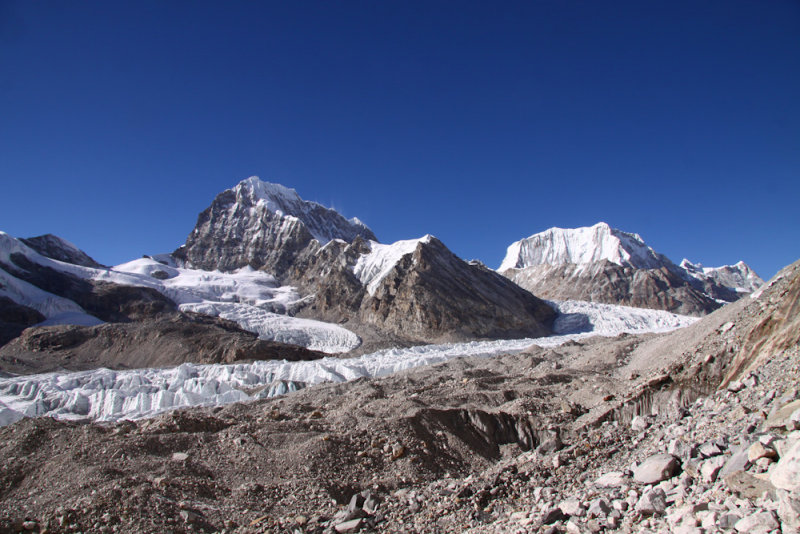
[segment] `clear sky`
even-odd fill
[[[684,257],[712,266],[745,260],[765,278],[800,257],[800,7],[797,0],[544,1],[504,2],[368,1],[360,2],[0,1],[0,229],[20,238],[51,232],[69,239],[102,263],[113,264],[179,247],[212,197],[252,174],[296,189],[300,195],[364,220],[384,243],[433,233],[464,259],[478,258],[496,269],[509,243],[552,226],[573,227],[604,221],[623,230],[640,233],[649,245],[678,262]]]

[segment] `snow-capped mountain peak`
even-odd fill
[[[523,268],[536,265],[586,264],[604,260],[627,267],[651,269],[663,266],[668,260],[646,245],[639,234],[625,232],[611,227],[606,223],[600,222],[590,227],[567,229],[554,227],[514,243],[508,247],[506,256],[498,270],[503,271],[513,268]]]
[[[240,182],[233,190],[236,196],[237,203],[243,203],[255,206],[261,205],[268,211],[282,217],[293,217],[301,221],[306,227],[313,237],[323,245],[334,239],[343,239],[349,242],[359,235],[367,239],[376,240],[374,234],[363,222],[356,218],[347,219],[332,208],[328,208],[316,202],[303,200],[295,190],[279,184],[262,181],[255,175]]]
[[[726,265],[718,267],[706,267],[699,263],[694,263],[685,258],[681,261],[680,265],[688,275],[702,282],[713,281],[720,285],[730,288],[739,293],[751,293],[764,285],[764,280],[744,262],[740,261],[732,265]]]

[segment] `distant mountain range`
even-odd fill
[[[573,229],[552,228],[511,244],[498,271],[516,283],[543,298],[558,300],[579,300],[617,304],[665,310],[686,315],[702,315],[733,301],[763,285],[763,280],[744,263],[716,268],[705,268],[685,260],[678,265],[649,247],[638,234],[623,232],[601,222],[593,226]]]
[[[174,332],[175,324],[191,324],[190,332],[226,332],[229,350],[216,359],[254,358],[269,352],[264,346],[251,346],[246,330],[268,341],[288,343],[331,353],[395,345],[493,338],[539,337],[550,334],[557,312],[542,299],[580,300],[645,307],[693,315],[704,314],[761,286],[764,282],[744,263],[712,269],[684,261],[679,266],[649,248],[638,235],[615,230],[603,223],[587,228],[548,230],[512,244],[497,273],[477,262],[463,262],[433,235],[383,245],[362,221],[345,218],[332,209],[302,199],[294,190],[252,177],[219,194],[201,214],[185,243],[171,254],[154,255],[111,268],[102,266],[71,243],[52,235],[20,240],[0,232],[0,344],[16,340],[0,350],[0,356],[31,362],[37,358],[30,336],[17,339],[27,326],[44,326],[47,350],[88,354],[97,341],[102,323],[149,325],[136,334],[143,347],[151,346],[166,331]],[[191,357],[183,351],[178,359]],[[317,357],[311,353],[294,357]]]

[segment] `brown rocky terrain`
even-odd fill
[[[99,532],[604,532],[792,532],[800,526],[800,448],[798,314],[800,262],[783,270],[761,294],[722,308],[690,327],[669,334],[592,339],[490,359],[459,359],[378,379],[315,386],[286,396],[223,407],[176,411],[147,420],[106,424],[28,418],[0,430],[0,531]]]
[[[88,327],[69,325],[29,328],[18,337],[0,348],[0,371],[17,374],[27,374],[57,371],[74,371],[105,367],[116,369],[175,366],[185,362],[200,363],[232,363],[236,361],[283,359],[294,361],[322,358],[324,354],[296,346],[258,339],[257,335],[242,329],[231,321],[199,314],[178,312],[171,314],[163,314],[156,318],[122,323],[109,323]]]

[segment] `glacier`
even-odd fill
[[[103,369],[71,373],[53,373],[0,379],[0,426],[12,423],[24,417],[48,416],[65,419],[108,421],[145,418],[173,409],[195,406],[212,406],[272,396],[322,382],[342,382],[364,377],[381,377],[406,369],[435,364],[457,357],[488,357],[519,352],[533,345],[548,347],[597,335],[614,336],[623,333],[665,332],[693,324],[698,318],[677,315],[662,311],[576,301],[552,302],[560,314],[555,325],[556,335],[545,338],[481,341],[386,349],[354,358],[327,357],[312,361],[259,361],[251,363],[196,365],[188,363],[169,369],[142,369],[118,371]]]
[[[155,289],[175,302],[181,311],[197,312],[232,320],[244,329],[258,334],[261,339],[290,343],[331,354],[351,351],[362,342],[356,334],[338,325],[309,319],[297,318],[290,315],[303,300],[294,287],[280,285],[274,277],[264,272],[247,267],[228,273],[181,268],[146,257],[109,268],[96,268],[80,266],[51,259],[41,255],[8,234],[0,232],[0,261],[11,263],[10,256],[15,253],[22,254],[33,262],[80,278]],[[42,313],[48,319],[40,325],[73,324],[89,326],[103,322],[88,314],[74,302],[44,291],[12,276],[0,268],[0,294]]]

